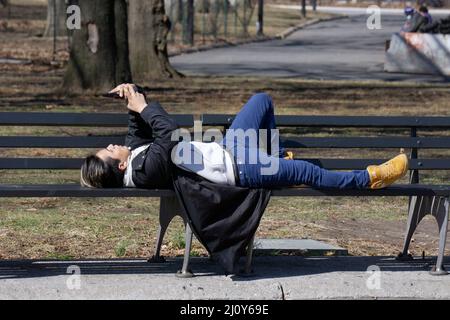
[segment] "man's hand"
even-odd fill
[[[121,98],[125,98],[125,91],[127,86],[132,86],[137,92],[137,87],[133,84],[129,84],[125,83],[118,86],[109,92],[110,93],[118,93]]]
[[[144,95],[137,92],[137,87],[133,84],[122,84],[109,92],[114,93],[118,93],[120,97],[124,97],[127,99],[128,103],[127,107],[129,110],[141,113],[143,109],[147,106],[147,103]]]

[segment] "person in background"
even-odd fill
[[[407,6],[406,8],[405,6],[404,12],[406,19],[401,29],[402,32],[411,32],[410,30],[412,29],[411,24],[412,26],[412,19],[415,12],[414,8]]]
[[[422,16],[426,18],[426,22],[425,26],[426,26],[430,25],[433,21],[432,17],[429,13],[428,9],[425,5],[421,5],[418,11]]]
[[[419,32],[429,24],[431,20],[431,15],[428,14],[428,9],[423,5],[417,10],[409,6],[405,7],[404,11],[406,18],[405,22],[401,29],[401,32]]]
[[[446,34],[450,34],[450,14],[448,17],[437,20],[435,20],[431,23],[421,28],[420,32],[425,33]]]

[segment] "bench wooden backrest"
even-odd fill
[[[373,137],[348,136],[330,137],[297,137],[281,138],[280,144],[287,148],[374,148],[378,149],[391,148],[405,148],[411,149],[411,156],[410,169],[415,171],[412,177],[412,182],[418,182],[417,170],[450,170],[450,157],[430,158],[419,158],[419,149],[450,149],[450,135],[444,135],[429,137],[418,136],[419,130],[439,130],[450,131],[450,117],[409,117],[395,116],[391,117],[379,116],[301,116],[281,115],[275,117],[278,128],[349,128],[372,129],[385,129],[389,131],[393,129],[404,129],[408,134],[394,136],[385,134]],[[365,169],[369,164],[382,163],[386,159],[319,159],[304,159],[331,170]],[[216,114],[202,116],[202,126],[220,126],[227,129],[234,119],[235,115]]]
[[[371,128],[408,129],[408,135],[398,136],[354,137],[311,137],[297,136],[281,139],[281,144],[288,148],[410,148],[412,152],[410,166],[411,170],[450,170],[450,158],[418,158],[418,149],[450,149],[450,136],[420,137],[417,131],[421,129],[429,129],[450,130],[450,117],[391,117],[369,116],[365,117],[345,116],[276,116],[277,125],[281,128]],[[127,122],[127,114],[100,113],[39,113],[17,112],[1,112],[0,117],[0,126],[65,126],[88,127],[122,127],[126,130]],[[124,135],[93,135],[89,136],[0,136],[0,148],[102,148],[109,144],[124,144]],[[78,169],[81,165],[83,159],[75,158],[13,158],[0,158],[0,169]],[[328,169],[362,169],[373,163],[380,163],[386,159],[353,159],[313,158],[315,159],[305,159]],[[235,115],[205,114],[201,116],[203,126],[210,126],[228,128],[233,120]],[[181,127],[193,127],[194,119],[192,115],[176,114],[173,117]]]
[[[0,112],[0,126],[42,126],[59,127],[63,126],[72,127],[122,127],[126,132],[128,120],[128,115],[120,113],[43,113],[11,112]],[[124,145],[124,134],[119,135],[104,135],[53,136],[0,136],[0,148],[103,148],[110,144]],[[15,158],[12,162],[10,158],[0,158],[0,169],[80,169],[83,159],[77,158]],[[193,115],[179,114],[175,114],[171,117],[177,122],[180,127],[193,127],[194,121]]]

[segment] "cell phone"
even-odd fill
[[[120,97],[119,93],[115,92],[114,93],[108,92],[109,93],[102,94],[102,96],[108,98],[121,99],[125,99],[125,97]],[[143,94],[145,96],[146,96],[143,88],[139,86],[136,86],[137,92]]]
[[[110,98],[119,99],[123,99],[126,97],[120,97],[119,93],[113,93],[107,92],[109,93],[102,94],[102,97]]]

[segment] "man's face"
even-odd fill
[[[109,158],[120,161],[119,168],[119,169],[124,170],[125,170],[128,164],[128,158],[130,154],[130,152],[127,147],[123,146],[114,145],[110,144],[107,148],[100,150],[96,155],[104,161],[105,161]]]

